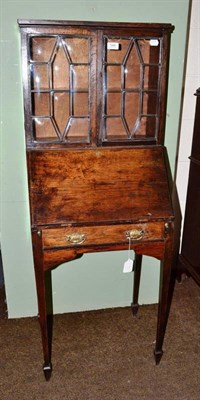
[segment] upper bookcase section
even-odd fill
[[[22,58],[24,93],[26,139],[28,147],[38,147],[57,148],[61,147],[117,145],[162,144],[164,139],[170,37],[174,27],[170,24],[94,22],[66,21],[47,21],[19,20],[22,40]]]

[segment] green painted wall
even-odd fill
[[[133,0],[107,1],[95,0],[72,1],[64,0],[49,1],[43,0],[1,0],[1,59],[2,63],[1,108],[1,126],[2,130],[1,139],[1,162],[2,180],[1,203],[1,242],[9,317],[18,317],[36,315],[37,307],[31,247],[25,157],[25,149],[23,125],[23,112],[20,55],[20,36],[16,18],[47,19],[60,19],[155,22],[165,22],[174,24],[176,28],[172,36],[166,138],[172,170],[174,169],[179,117],[187,20],[189,0]],[[87,255],[79,260],[63,265],[53,272],[54,312],[63,312],[130,305],[131,300],[133,274],[122,274],[122,267],[127,255],[127,251]],[[145,257],[140,296],[141,303],[150,303],[157,302],[158,294],[159,264],[156,260]]]

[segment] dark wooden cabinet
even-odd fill
[[[44,358],[44,372],[47,379],[51,376],[50,335],[48,328],[45,276],[52,268],[90,252],[110,251],[127,249],[129,245],[135,251],[133,313],[137,313],[142,254],[152,256],[161,261],[157,335],[154,355],[158,364],[162,356],[162,347],[166,327],[170,277],[173,254],[174,230],[174,214],[171,198],[171,182],[164,137],[170,36],[174,26],[168,24],[113,23],[60,21],[33,21],[19,20],[21,30],[27,160],[33,250]]]
[[[182,271],[186,270],[196,281],[200,286],[200,87],[196,92],[196,107],[195,116],[193,137],[192,148],[190,159],[190,167],[187,194],[185,214],[184,221],[182,242],[181,253],[179,259],[181,270]]]

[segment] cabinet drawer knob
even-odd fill
[[[144,237],[144,232],[143,230],[133,229],[134,230],[126,231],[125,233],[126,237],[131,240],[138,240],[142,239],[143,235]]]
[[[83,234],[77,233],[72,233],[71,235],[67,235],[66,238],[67,241],[74,244],[80,244],[84,242],[86,238],[87,237]]]

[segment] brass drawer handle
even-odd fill
[[[71,243],[75,244],[79,244],[83,243],[86,239],[86,236],[84,234],[76,233],[71,233],[73,234],[69,235],[66,236],[66,240],[70,242]]]
[[[131,240],[138,240],[142,239],[143,235],[144,237],[144,232],[143,230],[133,229],[134,230],[126,231],[125,233],[126,237]]]

